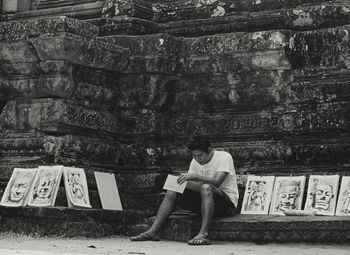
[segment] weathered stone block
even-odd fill
[[[236,12],[245,12],[243,11],[253,12],[267,10],[274,10],[275,13],[281,8],[295,7],[301,4],[308,4],[324,2],[319,0],[297,0],[289,1],[267,0],[258,1],[252,0],[245,1],[245,0],[236,1],[226,0],[223,1],[213,0],[204,1],[200,0],[191,1],[185,0],[175,1],[171,3],[154,3],[153,8],[156,19],[162,22],[174,20],[184,20],[193,19],[194,16],[198,19],[208,19],[214,17],[229,15]]]
[[[0,98],[5,99],[21,99],[26,98],[30,99],[37,98],[46,98],[55,97],[80,100],[85,100],[85,104],[99,108],[103,108],[103,105],[111,104],[111,101],[117,100],[116,84],[115,83],[116,76],[106,72],[97,72],[90,69],[68,63],[60,62],[64,67],[58,63],[54,63],[50,62],[41,62],[38,68],[34,68],[27,65],[21,65],[24,69],[20,71],[17,67],[20,65],[12,65],[12,67],[23,74],[12,73],[10,69],[1,73],[8,73],[0,78]]]
[[[36,11],[23,12],[4,15],[0,19],[4,21],[9,21],[23,19],[30,19],[38,17],[47,16],[64,16],[72,18],[81,19],[89,19],[101,17],[103,2],[101,1],[96,1],[91,3],[87,3],[70,6],[64,6],[59,8],[47,9],[35,10],[38,4],[38,0],[33,0],[31,4],[31,9]]]
[[[2,3],[2,13],[11,13],[18,12],[29,11],[30,9],[30,1],[28,0],[3,0]]]
[[[99,19],[95,21],[90,22],[99,24],[100,28],[100,36],[117,35],[137,35],[154,34],[162,31],[161,30],[158,24],[154,22],[146,20],[131,17],[127,16],[118,16],[116,17]]]
[[[21,41],[15,41],[17,42],[10,43],[0,42],[0,59],[4,62],[24,62],[28,63],[33,62],[37,62],[39,59],[36,53],[36,51],[33,47],[29,42]]]
[[[163,194],[155,193],[151,194],[139,193],[136,192],[132,193],[128,192],[125,192],[121,193],[121,201],[124,207],[127,208],[132,208],[132,210],[139,210],[149,217],[155,215],[158,209],[160,204],[164,197]]]
[[[308,31],[294,34],[290,39],[289,45],[286,48],[286,53],[293,68],[301,69],[304,68],[313,68],[318,67],[327,68],[331,67],[340,69],[349,68],[349,52],[348,41],[349,25],[344,26],[327,29]]]
[[[8,165],[8,167],[3,167],[1,176],[6,179],[9,178],[12,172],[12,167],[19,166],[37,166],[41,164],[65,164],[84,167],[93,166],[98,167],[104,165],[106,167],[112,167],[114,170],[114,165],[118,163],[120,151],[120,146],[117,142],[75,135],[57,136],[59,137],[40,134],[30,134],[14,137],[5,137],[10,136],[9,134],[1,138],[0,145],[0,153],[1,157],[0,161],[2,165]]]
[[[43,9],[54,8],[58,8],[64,6],[69,6],[82,4],[86,3],[97,2],[96,0],[77,0],[72,3],[70,0],[57,1],[53,0],[47,0],[45,1],[40,1],[36,9]]]
[[[98,237],[107,236],[115,234],[129,234],[134,226],[145,222],[144,216],[141,212],[128,210],[120,211],[113,211],[97,209],[71,209],[62,207],[42,208],[28,207],[18,208],[0,207],[1,215],[0,225],[3,232],[10,231],[17,233],[44,236],[61,236],[70,237],[75,236]]]
[[[37,78],[27,77],[28,78],[18,77],[0,78],[0,97],[5,99],[12,98],[40,98],[53,96],[60,97],[69,98],[73,92],[74,88],[74,82],[70,76],[57,74],[55,75],[43,75]]]
[[[88,40],[82,37],[68,34],[59,34],[54,36],[50,35],[44,35],[30,39],[31,44],[34,46],[41,61],[54,60],[66,60],[76,64],[84,65],[95,68],[101,68],[107,70],[121,71],[125,68],[127,61],[126,50],[120,47],[97,40]]]
[[[150,3],[140,0],[126,0],[128,1],[120,0],[107,0],[104,4],[102,11],[103,17],[109,17],[125,15],[133,17],[135,17],[147,19],[151,19],[153,15],[152,10],[152,6]]]
[[[289,31],[265,31],[263,32],[241,33],[218,34],[210,36],[189,38],[184,38],[181,53],[186,56],[190,54],[195,56],[210,55],[218,56],[238,53],[258,51],[270,51],[282,49],[289,43]]]
[[[58,17],[48,17],[33,19],[22,20],[5,22],[0,22],[0,32],[2,41],[9,41],[25,39],[28,37],[34,37],[43,34],[56,33],[65,32],[78,35],[89,38],[97,36],[99,31],[98,27],[92,24],[85,22],[80,21],[62,16]]]
[[[245,114],[227,111],[220,113],[210,113],[206,112],[202,114],[198,112],[193,112],[194,117],[188,117],[172,118],[168,120],[170,123],[168,127],[170,135],[171,134],[180,136],[184,134],[189,134],[197,132],[210,135],[226,135],[230,134],[235,135],[252,135],[258,133],[268,133],[270,134],[284,132],[300,132],[305,131],[310,132],[315,131],[315,132],[331,130],[347,130],[350,124],[349,105],[344,103],[326,103],[310,106],[305,105],[303,106],[291,105],[283,109],[267,110],[262,112]]]
[[[104,36],[103,39],[107,42],[118,45],[124,48],[128,48],[133,54],[138,55],[144,55],[146,56],[159,54],[160,55],[177,55],[184,50],[182,47],[183,43],[179,38],[166,34],[154,34],[152,35],[132,36],[118,35]]]
[[[20,101],[8,101],[0,117],[2,130],[10,129],[14,130],[31,131],[35,130],[39,131],[50,132],[66,133],[69,131],[75,133],[80,133],[82,129],[86,129],[87,132],[94,130],[99,130],[99,134],[103,134],[103,132],[112,133],[118,133],[116,118],[107,112],[92,110],[84,107],[69,100],[61,99],[33,99],[28,102]]]
[[[350,236],[346,230],[349,223],[348,218],[344,217],[316,216],[289,216],[285,217],[269,215],[261,215],[252,217],[252,215],[235,215],[235,216],[219,219],[214,219],[209,236],[213,239],[218,240],[234,241],[279,242],[338,242],[336,243],[348,242]],[[162,233],[163,238],[168,238],[174,240],[186,241],[197,233],[200,227],[200,217],[193,216],[182,216],[172,217],[166,228]],[[169,229],[175,229],[177,232],[173,232]]]
[[[197,74],[212,73],[235,72],[250,71],[257,70],[255,71],[274,70],[288,70],[292,68],[285,54],[284,50],[272,50],[270,51],[265,51],[250,53],[245,53],[244,55],[222,56],[206,55],[208,56],[193,56],[186,58],[179,58],[179,67],[178,72],[186,74]]]
[[[139,74],[127,74],[122,76],[116,81],[118,90],[117,99],[115,104],[117,110],[123,110],[132,109],[136,111],[124,111],[120,112],[116,111],[120,118],[126,117],[127,118],[133,118],[134,113],[138,117],[144,113],[148,115],[153,112],[153,109],[165,108],[166,109],[171,106],[173,99],[173,90],[176,89],[178,82],[176,76],[170,75],[141,73]]]

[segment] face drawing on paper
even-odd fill
[[[265,198],[266,194],[265,190],[266,186],[266,183],[261,181],[260,182],[252,181],[249,186],[249,194],[246,207],[246,210],[251,211],[263,211],[264,209]]]
[[[333,187],[329,184],[320,184],[316,182],[313,193],[313,196],[312,207],[318,210],[320,210],[327,211],[329,208],[330,210],[331,202],[331,201],[334,197],[333,191]]]
[[[343,201],[341,207],[341,212],[345,214],[350,214],[350,183],[349,181],[347,188],[343,193]]]
[[[39,186],[35,187],[35,193],[33,197],[35,200],[45,202],[49,202],[52,196],[54,186],[56,182],[55,177],[52,172],[44,172],[40,173],[42,174],[39,178],[38,185]]]
[[[18,173],[18,174],[14,180],[11,187],[9,197],[9,201],[16,203],[17,202],[21,201],[24,197],[26,193],[29,188],[32,177],[33,177],[32,174],[28,173]]]
[[[69,185],[70,188],[69,188],[71,196],[73,202],[81,204],[86,204],[86,199],[84,189],[83,183],[82,185],[81,180],[80,174],[76,173],[69,173],[68,181]]]
[[[280,194],[279,192],[277,209],[281,210],[282,211],[287,210],[294,209],[298,206],[297,205],[298,200],[297,199],[300,194],[300,187],[298,183],[299,182],[283,182],[285,183],[281,183]]]

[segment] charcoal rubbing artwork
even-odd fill
[[[14,207],[25,206],[27,202],[27,196],[34,179],[35,175],[37,171],[37,168],[27,168],[29,169],[21,168],[14,168],[13,172],[9,181],[6,187],[5,191],[1,200],[0,205],[5,206]]]
[[[290,177],[283,176],[279,176],[281,177],[276,177],[275,182],[270,209],[270,214],[283,215],[285,210],[300,210],[302,205],[304,191],[306,176],[293,176],[295,177],[289,176]]]
[[[33,185],[30,191],[28,205],[33,206],[43,207],[48,206],[54,206],[60,181],[61,179],[63,166],[39,166],[37,173],[33,182]]]
[[[350,216],[350,176],[343,176],[340,188],[338,202],[337,201],[336,213],[334,213],[338,216]]]
[[[91,208],[89,199],[87,182],[85,173],[84,169],[80,168],[68,167],[63,167],[63,175],[66,194],[68,205],[68,207],[73,208],[77,207],[78,208]]]
[[[268,214],[271,199],[275,176],[254,176],[250,175],[248,177],[244,195],[243,203],[241,211],[241,214]]]
[[[334,215],[336,207],[336,202],[337,194],[339,183],[339,175],[311,175],[309,179],[307,195],[305,206],[305,211],[313,211],[319,215]]]

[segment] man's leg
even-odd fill
[[[160,229],[160,228],[163,224],[169,217],[174,210],[176,199],[176,192],[171,191],[167,191],[165,197],[162,202],[158,210],[155,220],[150,228],[146,231],[142,233],[137,236],[131,238],[132,241],[139,241],[154,240],[158,240],[158,233]]]
[[[212,188],[209,184],[203,184],[200,186],[200,190],[202,199],[201,211],[202,217],[202,223],[201,228],[199,232],[194,238],[189,241],[189,244],[193,245],[200,244],[210,244],[208,238],[209,227],[214,214],[215,207]]]

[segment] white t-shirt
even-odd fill
[[[214,150],[214,154],[211,160],[207,164],[201,165],[193,158],[189,168],[188,173],[196,174],[207,177],[214,177],[216,172],[227,172],[228,174],[224,181],[219,188],[227,194],[237,208],[239,194],[238,191],[236,175],[232,157],[228,152],[222,151],[218,151]]]

